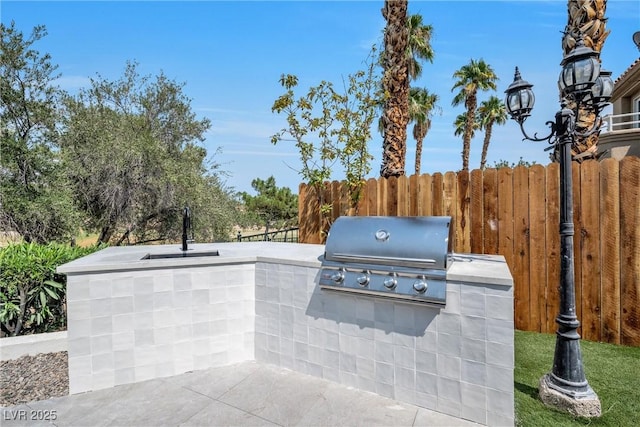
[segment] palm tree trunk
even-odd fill
[[[562,42],[564,55],[570,53],[574,46],[578,35],[582,34],[585,46],[592,48],[597,52],[601,52],[604,43],[610,31],[606,30],[606,20],[605,16],[607,0],[568,0],[567,4],[568,12],[568,19]],[[596,157],[598,138],[598,133],[585,138],[578,136],[572,146],[572,158],[580,162],[584,160]],[[585,110],[579,110],[577,120],[576,127],[578,131],[584,131],[590,129],[598,118],[593,112]],[[559,161],[559,152],[557,147],[553,155],[554,160]],[[578,160],[574,157],[582,153]]]
[[[486,124],[485,129],[485,137],[483,143],[482,153],[481,156],[480,169],[483,170],[485,169],[486,159],[490,142],[490,140],[492,132],[492,127],[493,123],[490,122]]]
[[[416,139],[416,148],[415,169],[415,174],[418,175],[420,174],[421,166],[421,160],[423,141],[422,139]]]
[[[409,120],[409,86],[408,59],[406,55],[408,40],[407,17],[408,0],[386,0],[382,13],[387,23],[385,31],[385,50],[383,56],[383,66],[384,70],[383,85],[384,92],[388,96],[382,117],[384,132],[382,163],[380,173],[382,177],[400,176],[405,174],[407,127]]]
[[[462,170],[464,171],[468,171],[469,167],[470,145],[475,125],[476,95],[470,95],[467,99],[466,105],[467,109],[467,116],[466,120],[464,133],[463,140],[462,163],[463,163]]]

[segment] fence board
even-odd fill
[[[503,255],[513,275],[514,271],[514,258],[513,253],[514,249],[513,242],[513,234],[514,230],[513,225],[513,170],[506,168],[502,168],[498,170],[498,246],[499,254]]]
[[[301,242],[308,242],[311,240],[307,234],[309,227],[312,227],[312,217],[310,214],[315,216],[316,212],[311,210],[311,199],[309,196],[308,187],[304,184],[300,184],[298,190],[298,194],[299,200],[304,201],[304,203],[298,203],[298,217],[300,226],[299,231],[299,238]]]
[[[580,302],[582,299],[582,260],[578,251],[580,247],[580,233],[582,229],[582,214],[580,200],[581,200],[580,175],[580,164],[576,163],[572,163],[572,182],[573,186],[572,190],[573,194],[574,232],[573,240],[574,250],[574,274],[575,296],[576,305],[575,308],[578,319],[582,319],[582,305]],[[582,324],[578,329],[578,333],[582,335]]]
[[[526,330],[531,330],[530,317],[530,287],[529,268],[530,264],[529,259],[529,233],[528,168],[521,166],[514,168],[513,199],[514,239],[514,262],[512,274],[516,283],[514,291],[515,319],[516,328]]]
[[[383,216],[390,215],[387,209],[388,197],[388,179],[382,178],[378,182],[378,215]]]
[[[484,220],[483,219],[484,212],[482,195],[483,191],[483,171],[478,169],[471,171],[469,209],[469,230],[470,236],[469,241],[471,253],[483,253]]]
[[[467,253],[471,253],[470,236],[470,175],[468,171],[460,171],[456,177],[456,192],[454,198],[455,203],[451,206],[455,213],[454,217],[456,222],[456,243],[459,252]]]
[[[418,214],[422,216],[428,216],[433,215],[433,198],[432,177],[428,174],[424,174],[419,177],[418,184],[418,200],[419,198],[418,209],[419,209]]]
[[[397,195],[398,211],[397,215],[405,217],[409,215],[409,179],[405,176],[401,176],[397,178]]]
[[[583,163],[580,168],[580,181],[581,195],[580,200],[582,219],[582,228],[575,233],[579,236],[580,245],[575,250],[576,257],[581,257],[581,278],[582,298],[575,302],[582,305],[582,314],[580,318],[582,329],[582,337],[589,340],[598,340],[600,336],[600,258],[599,243],[600,239],[599,220],[599,202],[600,198],[599,187],[599,162],[591,160]]]
[[[434,216],[440,216],[444,215],[444,176],[440,173],[435,173],[433,176],[433,204],[432,210]]]
[[[341,195],[341,183],[338,181],[332,181],[330,185],[330,189],[332,209],[331,215],[332,223],[341,215],[341,199],[340,201]]]
[[[369,216],[378,216],[378,191],[379,181],[373,178],[372,178],[367,181],[366,188],[367,208],[367,212]]]
[[[417,175],[412,175],[409,179],[408,193],[409,203],[409,209],[408,216],[418,216],[420,200],[419,193],[418,183],[419,183],[420,176],[416,174]]]
[[[619,187],[620,183],[619,174],[619,163],[612,159],[604,159],[600,165],[601,170],[600,181],[600,192],[602,196],[600,213],[601,221],[601,230],[602,278],[602,286],[601,290],[602,296],[602,321],[601,328],[603,341],[620,344],[620,227],[619,221],[620,215],[620,208]]]
[[[498,254],[498,194],[497,173],[497,169],[485,169],[483,177],[483,249],[482,253],[489,254]]]
[[[387,202],[386,215],[391,216],[398,216],[398,177],[393,176],[386,179],[387,193]]]
[[[443,210],[442,215],[451,216],[454,227],[452,234],[454,241],[452,246],[456,252],[461,252],[463,251],[460,245],[461,239],[458,235],[459,225],[457,215],[457,200],[456,196],[457,180],[456,174],[452,172],[448,172],[444,174],[443,181]]]
[[[621,252],[622,256],[621,263],[621,343],[628,345],[640,345],[640,157],[626,157],[620,163],[620,198],[622,202],[620,212],[621,224]]]
[[[545,238],[546,210],[545,193],[545,177],[546,171],[542,165],[534,165],[529,170],[529,240],[530,286],[530,330],[541,332],[546,328],[546,301],[545,297],[546,279],[546,267],[542,261],[546,255]]]
[[[557,327],[555,320],[559,312],[559,294],[560,268],[560,241],[559,228],[560,214],[559,163],[553,163],[547,166],[546,180],[545,184],[546,188],[546,245],[546,286],[544,291],[546,298],[546,328],[541,328],[548,333],[552,333],[556,331]]]

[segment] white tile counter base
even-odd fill
[[[177,260],[139,262],[140,253],[150,248],[110,248],[58,269],[68,274],[68,333],[70,394],[74,394],[255,359],[487,425],[514,425],[514,349],[512,280],[503,257],[463,256],[449,269],[446,308],[405,303],[359,295],[319,290],[317,278],[323,246],[260,242],[256,244],[216,244],[222,255],[233,252],[233,257],[190,258],[184,266]]]
[[[162,270],[149,270],[68,276],[69,389],[72,394],[157,378],[171,376],[194,370],[226,365],[254,359],[254,329],[255,305],[254,288],[255,264],[239,265],[193,267],[188,269]]]
[[[317,284],[318,269],[257,262],[256,268],[255,360],[266,362],[451,415],[494,426],[513,425],[514,415],[513,403],[514,395],[513,372],[514,365],[513,302],[511,286],[456,282],[448,283],[446,309],[320,290]]]

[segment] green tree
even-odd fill
[[[464,135],[466,128],[467,118],[467,114],[463,113],[458,115],[454,123],[454,129],[455,127],[454,134],[456,136],[460,136]],[[476,130],[479,130],[480,122],[477,118],[474,122],[474,126],[472,130],[471,138],[473,138]]]
[[[274,176],[270,176],[266,181],[259,178],[254,179],[251,184],[257,194],[255,196],[245,192],[240,193],[248,212],[256,216],[266,228],[266,234],[272,225],[281,228],[296,225],[298,217],[298,197],[287,187],[277,187]]]
[[[410,88],[410,107],[409,109],[411,120],[414,124],[413,129],[413,136],[416,141],[415,174],[420,175],[423,141],[431,127],[431,119],[434,109],[441,108],[437,106],[438,96],[429,92],[426,88]]]
[[[384,53],[382,57],[382,64],[384,72],[382,83],[384,98],[384,106],[381,120],[384,131],[383,136],[383,149],[380,175],[385,178],[393,176],[400,176],[405,174],[405,165],[407,134],[407,126],[409,122],[409,60],[407,53],[409,38],[409,32],[407,24],[407,18],[408,0],[385,0],[382,14],[386,22],[384,34]]]
[[[290,136],[298,149],[302,166],[299,173],[306,183],[317,188],[330,179],[336,164],[340,164],[345,174],[349,192],[354,203],[357,201],[365,177],[371,169],[370,162],[373,157],[369,152],[367,143],[371,140],[371,125],[376,115],[379,81],[379,77],[376,72],[376,51],[375,46],[365,63],[366,68],[348,76],[344,82],[342,91],[336,90],[331,82],[322,81],[319,85],[309,88],[306,94],[296,99],[295,90],[298,85],[298,78],[293,75],[281,75],[280,83],[287,91],[275,101],[272,107],[273,112],[286,115],[287,126],[271,137],[273,145],[285,140],[284,136]]]
[[[89,226],[99,231],[98,242],[111,242],[116,244],[162,240],[177,240],[181,233],[181,208],[187,204],[192,210],[197,240],[229,239],[232,224],[234,203],[231,190],[224,188],[220,167],[199,143],[210,126],[209,119],[198,120],[191,110],[190,101],[182,92],[183,85],[169,79],[162,73],[153,80],[148,76],[139,76],[136,63],[127,63],[123,76],[118,81],[109,81],[99,76],[91,81],[91,87],[65,99],[66,114],[61,142],[62,157],[77,200],[89,219]]]
[[[462,171],[469,171],[469,165],[470,145],[476,123],[477,95],[478,91],[496,90],[496,82],[498,78],[492,68],[481,59],[478,61],[471,59],[469,64],[463,66],[458,70],[454,72],[453,76],[456,80],[452,88],[452,92],[459,90],[452,102],[453,107],[464,103],[466,110],[466,116],[465,129],[463,137],[462,164]]]
[[[0,229],[18,232],[26,242],[62,241],[71,239],[77,230],[78,216],[60,164],[56,143],[56,125],[58,121],[58,101],[60,92],[53,84],[58,75],[49,55],[40,53],[31,47],[48,33],[44,26],[36,26],[28,39],[12,23],[8,26],[0,24],[1,41],[0,50],[0,120],[2,125],[0,139]]]
[[[422,73],[422,66],[421,61],[433,62],[434,54],[431,44],[431,35],[433,31],[433,26],[423,24],[423,17],[419,14],[409,15],[407,20],[408,34],[408,41],[406,54],[408,59],[408,71],[411,80],[416,80]]]
[[[485,130],[480,166],[480,170],[485,168],[487,154],[492,134],[492,129],[494,124],[503,125],[507,122],[507,115],[506,108],[502,100],[495,96],[491,96],[488,100],[482,102],[478,109],[479,116],[480,128]]]
[[[512,169],[518,166],[521,166],[530,167],[536,164],[536,162],[534,161],[529,162],[520,157],[518,163],[509,162],[506,160],[502,159],[498,161],[494,162],[494,166],[492,166],[496,169],[507,167]]]

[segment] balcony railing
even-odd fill
[[[633,113],[629,113],[612,115],[608,115],[603,118],[604,125],[602,129],[602,133],[616,132],[625,130],[636,129],[640,129],[640,112],[635,112]]]

